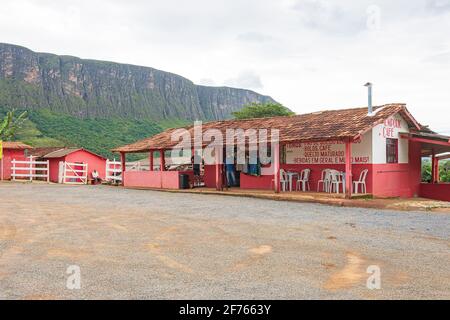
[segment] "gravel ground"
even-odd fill
[[[181,194],[97,186],[76,186],[0,183],[0,298],[9,299],[260,299],[450,299],[450,215],[444,213],[402,212],[373,210],[211,195]],[[370,290],[366,287],[367,269],[372,264],[381,269],[381,289]],[[70,265],[80,266],[81,289],[70,290],[65,286],[70,275],[65,272]]]

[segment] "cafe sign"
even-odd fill
[[[287,144],[285,148],[285,164],[345,164],[345,143],[341,141],[322,141],[320,142],[311,142]],[[360,142],[352,144],[352,164],[365,164],[370,163],[370,147],[365,150],[364,146],[360,140]]]

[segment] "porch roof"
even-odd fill
[[[215,121],[202,124],[203,133],[209,129],[216,129],[221,131],[224,136],[227,129],[241,129],[245,130],[250,129],[267,129],[270,137],[270,129],[279,129],[279,141],[284,143],[300,141],[338,140],[351,139],[355,139],[369,130],[376,125],[384,122],[386,119],[395,114],[400,113],[408,123],[410,127],[419,130],[427,130],[426,127],[422,127],[410,114],[406,108],[406,104],[396,103],[375,107],[373,115],[368,116],[366,107],[336,110],[330,110],[292,116],[248,119],[244,120],[235,120]],[[171,136],[177,129],[170,129],[151,137],[112,150],[115,152],[135,153],[161,149],[169,149],[176,145],[179,141],[171,141]],[[183,127],[190,132],[192,141],[194,134],[194,126]]]
[[[430,131],[424,132],[414,132],[414,131],[408,134],[401,134],[401,137],[412,141],[421,142],[421,156],[428,156],[446,153],[450,152],[450,136],[443,135],[434,133]]]

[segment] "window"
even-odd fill
[[[398,163],[398,139],[387,138],[386,141],[386,155],[387,159],[386,162],[389,163]]]

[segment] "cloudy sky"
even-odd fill
[[[404,102],[419,121],[442,133],[450,133],[450,0],[334,0],[177,0],[151,1],[137,0],[3,0],[0,15],[0,41],[26,46],[32,50],[149,66],[182,75],[198,84],[223,85],[247,88],[269,95],[299,114],[317,110],[365,106],[367,93],[363,85],[368,81],[374,82],[374,104]]]

